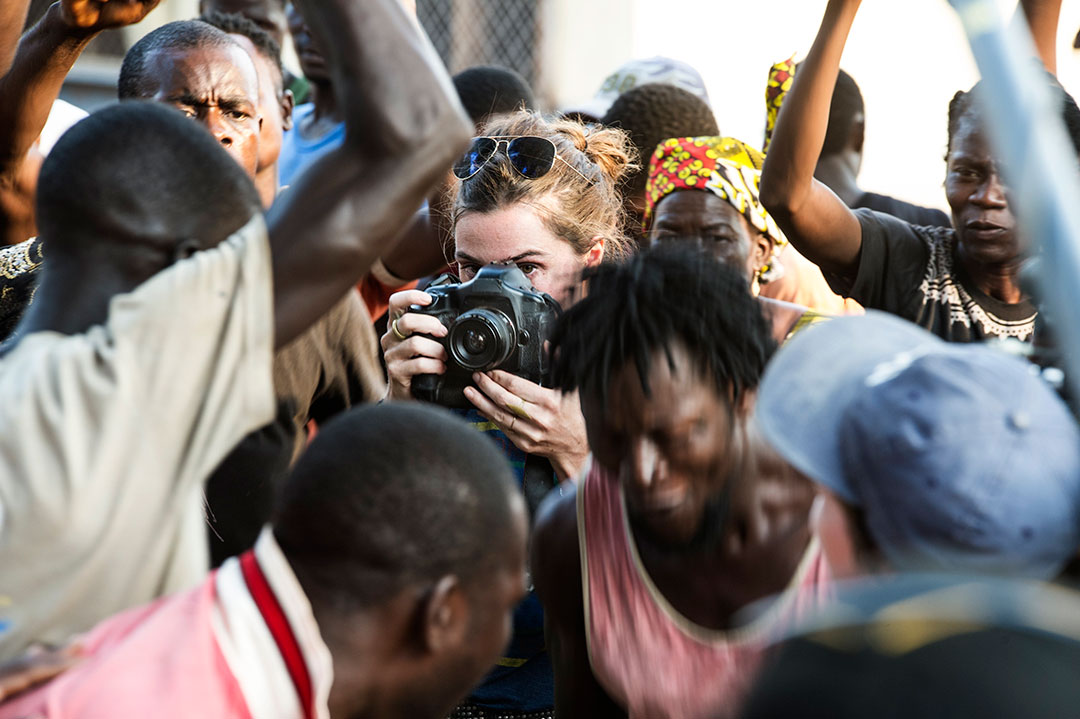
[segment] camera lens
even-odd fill
[[[516,330],[510,319],[500,311],[486,308],[477,308],[461,314],[451,327],[448,342],[451,358],[463,368],[473,371],[485,371],[497,368],[512,356],[516,346]]]
[[[487,335],[475,329],[469,329],[465,331],[463,339],[463,347],[470,355],[479,355],[483,354],[487,347],[488,341]]]

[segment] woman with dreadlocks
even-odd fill
[[[564,120],[549,120],[533,113],[522,111],[493,118],[454,169],[458,181],[452,204],[454,259],[461,281],[472,280],[480,269],[491,264],[515,264],[538,291],[549,294],[565,309],[580,296],[582,270],[625,255],[627,242],[622,234],[622,202],[616,184],[632,158],[623,132]],[[558,482],[577,476],[590,451],[577,393],[563,393],[500,370],[474,374],[475,385],[464,392],[475,408],[465,417],[500,443],[517,470],[527,498],[534,496],[536,458],[550,463],[540,498]],[[553,705],[553,682],[543,634],[543,614],[538,600],[531,594],[515,614],[515,634],[504,658],[453,717],[550,717]],[[445,338],[448,329],[434,316],[409,311],[410,306],[431,304],[430,294],[407,290],[390,297],[390,326],[382,341],[389,379],[388,400],[410,400],[413,377],[423,374],[444,374],[447,368],[447,351],[435,338]]]
[[[758,303],[747,290],[744,274],[685,242],[654,246],[623,265],[602,268],[589,280],[587,296],[562,317],[552,341],[555,385],[580,394],[593,455],[582,481],[541,508],[531,541],[533,578],[546,612],[549,649],[555,673],[556,711],[560,719],[613,717],[707,719],[735,716],[760,664],[769,638],[825,599],[829,573],[808,521],[814,488],[758,441],[747,420],[758,381],[776,344]],[[751,602],[780,594],[768,610],[749,622],[738,613]]]

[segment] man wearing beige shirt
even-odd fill
[[[388,2],[307,2],[302,3],[314,31],[323,38],[346,112],[347,141],[302,177],[264,220],[252,182],[209,134],[171,109],[136,102],[108,109],[79,124],[58,144],[43,168],[38,193],[39,229],[49,255],[34,302],[0,360],[0,657],[10,656],[34,641],[61,641],[116,611],[196,582],[206,569],[206,549],[200,491],[203,478],[242,436],[273,418],[272,351],[291,341],[339,300],[390,244],[469,137],[471,129],[430,46],[400,8]]]

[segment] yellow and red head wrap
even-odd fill
[[[780,109],[785,98],[793,83],[796,69],[796,64],[793,56],[788,59],[774,64],[770,69],[765,95],[766,105],[766,127],[762,151],[767,152],[774,132]]]
[[[664,197],[678,190],[698,190],[711,192],[730,204],[757,230],[772,239],[774,247],[774,257],[787,242],[786,238],[759,200],[760,179],[764,156],[754,148],[734,138],[706,136],[668,139],[658,146],[650,159],[646,189],[645,230],[649,228],[656,207]],[[777,265],[771,260],[768,267],[763,269],[763,280],[767,281],[767,274],[777,274]]]

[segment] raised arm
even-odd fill
[[[325,53],[346,125],[345,143],[307,169],[269,213],[270,237],[274,263],[276,343],[280,346],[296,336],[336,303],[394,242],[458,154],[465,151],[472,129],[441,62],[425,37],[396,0],[297,0],[297,4]]]
[[[76,60],[92,39],[103,30],[132,24],[141,21],[161,0],[64,0],[50,6],[41,20],[22,38],[10,71],[0,79],[0,183],[13,184],[23,160],[45,125],[54,102],[68,73]]]
[[[1021,15],[1025,18],[1032,35],[1037,53],[1047,70],[1053,74],[1057,75],[1057,36],[1062,0],[1020,0],[1017,12],[1018,19]]]
[[[826,271],[851,278],[856,273],[861,245],[861,228],[855,214],[826,186],[813,178],[827,130],[831,100],[838,75],[842,53],[861,0],[830,0],[817,36],[808,56],[800,66],[791,89],[782,106],[763,170],[761,181],[761,201],[799,252]]]
[[[11,66],[22,29],[26,21],[30,0],[0,0],[0,77],[7,72]]]

